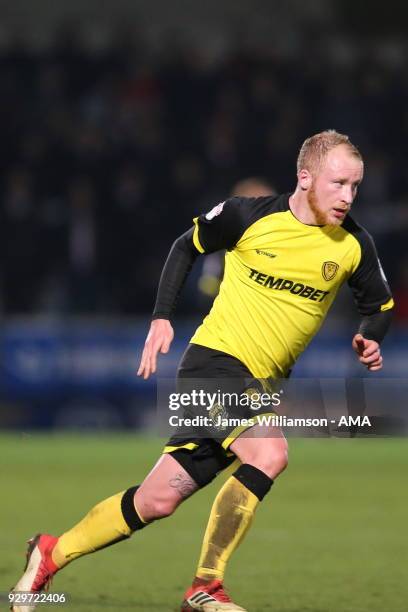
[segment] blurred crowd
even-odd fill
[[[374,235],[387,274],[398,301],[398,318],[408,320],[408,257],[405,246],[408,223],[408,74],[403,50],[385,58],[368,52],[354,56],[346,46],[328,54],[325,40],[310,38],[298,54],[284,57],[271,49],[252,50],[239,45],[210,61],[197,48],[174,41],[156,54],[147,53],[141,40],[122,38],[95,54],[85,49],[73,35],[66,34],[46,50],[34,51],[17,42],[0,50],[0,145],[1,167],[0,244],[1,252],[0,297],[3,314],[59,313],[132,315],[151,312],[162,264],[174,239],[191,225],[192,217],[226,198],[235,182],[247,176],[262,176],[280,192],[294,189],[296,154],[305,137],[329,127],[345,132],[360,149],[366,161],[366,175],[353,213]],[[184,312],[194,312],[198,301],[191,291],[183,306]]]

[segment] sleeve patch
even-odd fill
[[[220,215],[223,209],[225,202],[226,201],[223,201],[210,210],[205,216],[205,218],[209,221],[210,221],[215,217]]]

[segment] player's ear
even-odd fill
[[[299,185],[302,190],[308,190],[312,186],[313,178],[310,172],[306,169],[303,169],[299,171],[297,176]]]

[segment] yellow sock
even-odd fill
[[[82,520],[71,529],[63,534],[59,539],[52,553],[52,558],[56,565],[61,568],[73,560],[81,556],[95,551],[130,537],[132,531],[124,519],[121,507],[121,503],[124,492],[121,492],[101,502],[93,508],[90,511]]]
[[[213,504],[203,543],[196,576],[205,580],[223,579],[227,562],[234,551],[238,546],[251,525],[254,514],[259,501],[258,497],[232,475],[225,483],[219,492]]]

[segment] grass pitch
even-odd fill
[[[253,528],[230,563],[226,583],[235,600],[252,612],[405,612],[408,608],[407,568],[408,564],[407,513],[408,440],[398,439],[310,439],[290,441],[290,464],[259,508]],[[80,519],[89,508],[102,499],[140,481],[159,455],[164,441],[143,439],[131,435],[92,437],[70,436],[2,435],[0,439],[2,469],[0,473],[2,497],[0,514],[2,557],[0,564],[0,592],[4,594],[20,574],[24,560],[25,540],[39,530],[59,534]],[[222,481],[222,475],[211,485],[186,502],[174,516],[150,526],[130,540],[75,561],[55,578],[51,591],[67,593],[70,602],[56,609],[79,612],[116,612],[123,610],[143,612],[176,611],[194,573],[202,537],[212,500]]]

